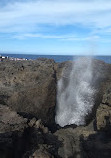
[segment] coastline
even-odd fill
[[[35,60],[39,58],[46,58],[55,60],[55,62],[59,62],[59,63],[67,61],[71,61],[75,60],[79,57],[83,57],[81,56],[79,56],[75,55],[77,56],[70,55],[72,56],[68,55],[37,55],[23,54],[3,54],[1,55],[7,57],[8,55],[8,58],[13,58],[11,59],[15,58],[16,59],[17,58],[23,60],[23,59],[26,60]],[[111,56],[93,56],[94,59],[97,59],[103,61],[107,63],[111,63]]]
[[[58,80],[62,77],[64,82],[64,86],[67,87],[68,79],[63,77],[62,75],[63,69],[65,74],[70,74],[72,62],[68,61],[67,62],[57,63],[51,59],[41,59],[24,61],[7,61],[0,64],[0,106],[0,156],[2,155],[6,158],[31,158],[35,155],[46,157],[56,158],[73,157],[77,158],[82,156],[85,158],[92,154],[94,158],[94,156],[104,158],[106,153],[109,157],[111,156],[110,147],[110,135],[111,131],[110,127],[111,113],[111,104],[110,99],[111,95],[110,91],[111,83],[111,65],[101,61],[95,59],[93,65],[94,79],[97,75],[100,77],[97,83],[98,91],[96,95],[96,99],[94,108],[89,116],[87,114],[86,123],[84,126],[68,125],[64,127],[61,127],[55,123],[56,98],[57,92],[57,86]],[[95,148],[91,148],[94,146],[95,144]],[[102,136],[103,142],[101,139]],[[88,145],[90,142],[90,146]]]

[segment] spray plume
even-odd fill
[[[79,125],[84,125],[85,123],[85,118],[91,111],[94,104],[94,95],[96,90],[95,89],[92,85],[92,80],[93,76],[92,69],[92,58],[87,57],[83,57],[78,59],[74,62],[72,69],[68,78],[68,84],[65,88],[64,81],[64,77],[61,78],[58,82],[57,104],[56,115],[55,119],[57,124],[58,124],[62,127],[64,127],[66,125],[74,124]]]

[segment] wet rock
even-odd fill
[[[106,92],[103,97],[102,103],[107,104],[105,105],[111,106],[111,85],[108,85],[108,88]]]
[[[102,102],[98,108],[97,111],[96,115],[96,119],[97,129],[100,130],[107,130],[105,131],[111,130],[111,107],[110,103],[111,99],[111,83],[106,90],[103,96],[103,98]]]
[[[96,117],[97,125],[97,129],[100,130],[109,130],[110,127],[111,129],[110,125],[111,127],[111,107],[109,107],[109,106],[104,104],[100,104],[99,108],[97,110]]]
[[[58,130],[55,134],[62,143],[63,144],[59,147],[58,151],[58,155],[62,158],[71,158],[69,157],[80,158],[81,156],[80,141],[80,139],[77,133],[75,135],[74,130],[75,129],[69,128],[68,129],[64,129]]]

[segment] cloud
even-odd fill
[[[49,39],[54,39],[67,40],[74,40],[81,39],[72,35],[48,35],[40,34],[26,33],[28,34],[24,34],[14,35],[13,38],[18,39],[23,39],[32,38],[36,38]],[[85,37],[84,39],[86,39]]]
[[[104,28],[111,27],[111,19],[110,21],[111,13],[111,1],[107,0],[101,0],[96,1],[94,0],[90,1],[86,0],[79,1],[81,0],[57,0],[53,1],[49,0],[41,0],[37,1],[36,0],[32,1],[26,1],[20,2],[22,1],[16,1],[12,3],[7,3],[7,5],[1,6],[0,9],[0,32],[15,32],[19,33],[24,32],[31,32],[35,31],[38,32],[39,30],[40,25],[46,25],[57,26],[61,27],[65,25],[81,25],[83,26],[92,28],[94,30],[99,28],[104,30]]]
[[[56,39],[64,41],[91,41],[89,40],[96,41],[100,39],[100,37],[98,36],[83,36],[83,37],[71,35],[72,34],[62,35],[47,35],[41,34],[27,33],[28,34],[23,34],[15,35],[11,38],[23,40],[32,38],[36,38],[37,40],[37,38],[46,39]]]

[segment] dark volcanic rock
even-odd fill
[[[98,107],[96,115],[97,129],[100,130],[108,130],[106,131],[111,130],[111,107],[107,105],[103,104],[100,104],[99,109]]]
[[[21,157],[22,153],[24,149],[23,144],[23,134],[24,130],[27,126],[27,119],[20,116],[15,112],[13,111],[8,107],[4,105],[0,105],[0,157],[7,158],[13,158],[13,157],[17,158]]]
[[[97,129],[100,130],[111,132],[111,101],[110,103],[111,99],[111,83],[103,96],[103,98],[102,102],[98,108],[97,111],[96,115],[96,119]]]
[[[80,158],[96,158],[94,157],[99,158],[110,158],[111,156],[111,136],[109,135],[107,135],[107,133],[100,132],[98,133],[89,135],[89,137],[82,139],[81,140],[82,149],[83,153],[82,151],[82,157]]]
[[[57,152],[60,145],[60,141],[58,141],[57,137],[53,135],[49,132],[47,127],[44,127],[44,126],[41,121],[42,120],[37,120],[34,118],[30,120],[27,119],[22,117],[8,107],[4,105],[0,105],[0,158],[24,158],[35,157],[39,158],[39,157],[43,158],[47,157],[48,158],[54,158],[53,155],[57,157],[58,157],[58,153]]]
[[[0,133],[4,133],[12,131],[24,131],[24,128],[28,127],[27,126],[27,119],[20,116],[14,111],[10,110],[10,108],[4,105],[0,105]]]
[[[56,63],[52,60],[44,59],[38,59],[40,60],[32,61],[17,62],[11,61],[0,63],[0,105],[0,126],[0,158],[34,158],[38,157],[45,158],[111,158],[111,85],[111,65],[95,60],[93,64],[93,79],[92,84],[96,81],[97,92],[95,96],[95,105],[90,116],[88,116],[88,120],[86,125],[77,127],[73,125],[62,128],[59,127],[57,131],[54,132],[58,127],[54,124],[55,111],[56,99],[56,93],[57,79],[58,81],[62,75],[64,82],[65,89],[67,88],[68,80],[69,75],[72,68],[72,62]],[[50,131],[51,128],[54,131],[53,135]],[[46,126],[51,127],[49,130]],[[63,68],[64,70],[62,74]]]
[[[111,106],[111,83],[110,85],[109,83],[108,88],[103,97],[102,103],[107,105],[110,106]]]
[[[51,127],[54,125],[55,121],[55,111],[56,99],[56,95],[57,79],[58,81],[62,75],[64,86],[64,88],[67,88],[67,85],[69,81],[68,79],[72,68],[72,62],[56,63],[52,60],[48,59],[37,59],[39,60],[31,61],[13,61],[1,62],[0,65],[0,102],[1,104],[5,104],[25,117],[35,117],[42,120],[42,121],[46,126]],[[96,84],[96,85],[93,86],[96,86],[98,90],[97,94],[95,97],[95,105],[93,111],[91,115],[87,120],[88,123],[92,118],[93,117],[94,118],[99,104],[101,103],[104,92],[109,83],[111,83],[111,65],[100,61],[94,60],[93,65],[93,74],[94,78],[92,82],[92,85],[97,79]]]
[[[45,151],[44,147],[43,149],[36,150],[32,155],[33,156],[28,157],[31,158],[55,158],[53,156],[46,151]]]
[[[30,61],[18,61],[14,62],[14,61],[1,62],[0,65],[0,103],[8,105],[9,107],[23,115],[27,116],[31,116],[31,115],[41,119],[45,123],[43,124],[49,125],[54,123],[54,111],[56,100],[56,82],[54,66],[54,62],[53,60],[45,59],[38,59],[40,60]]]
[[[74,133],[75,130],[71,128],[67,128],[69,129],[64,129],[58,130],[55,134],[62,143],[62,146],[59,147],[58,152],[59,156],[62,158],[74,158],[72,157],[76,158],[80,158],[81,154],[80,143],[79,139],[80,139],[78,135],[78,133]]]

